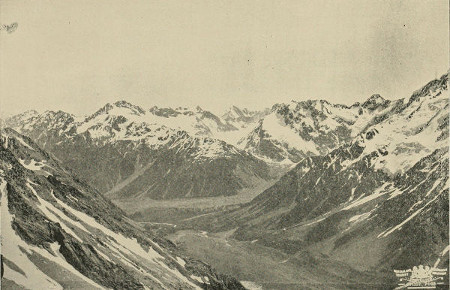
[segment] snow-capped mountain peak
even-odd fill
[[[145,114],[145,110],[144,110],[140,107],[123,100],[122,100],[112,103],[114,104],[108,103],[106,104],[100,109],[96,112],[90,116],[86,117],[86,121],[88,121],[97,117],[98,116],[107,114],[111,115],[115,115],[117,116],[122,115],[126,116],[127,115],[133,115],[140,116]]]
[[[119,100],[121,101],[116,101],[114,104],[115,107],[126,108],[130,109],[134,114],[139,115],[141,114],[145,114],[145,110],[140,107],[136,105],[134,105],[124,100]]]
[[[376,109],[381,106],[387,106],[390,102],[390,101],[385,99],[378,94],[374,94],[365,101],[362,105],[362,107],[367,109],[372,110]]]
[[[323,155],[340,146],[351,141],[360,134],[373,127],[378,129],[382,135],[391,130],[396,130],[391,133],[402,132],[408,136],[414,133],[410,130],[422,130],[429,125],[428,121],[435,122],[429,119],[439,112],[445,112],[448,100],[446,97],[448,78],[447,74],[438,80],[433,81],[414,93],[406,104],[404,99],[393,101],[387,100],[377,94],[371,96],[363,103],[356,103],[350,107],[345,105],[335,104],[322,100],[292,101],[285,104],[275,104],[270,114],[264,117],[264,121],[254,128],[251,133],[239,141],[240,146],[258,156],[278,161],[288,159],[295,162],[306,156],[317,155]],[[408,124],[417,124],[422,122],[412,116],[419,111],[424,112],[421,117],[425,123],[414,128],[408,128]],[[400,118],[408,110],[407,121],[413,117],[412,123],[400,120],[392,121],[393,118]],[[289,139],[285,133],[282,138],[280,132],[289,132]],[[381,126],[391,128],[389,129],[378,128]],[[411,105],[414,101],[418,105]],[[388,118],[390,123],[385,123]],[[427,106],[421,107],[422,103]],[[399,127],[394,129],[394,125]]]

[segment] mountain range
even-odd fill
[[[243,188],[251,186],[258,182],[271,179],[271,174],[267,165],[250,154],[222,140],[210,137],[215,134],[219,134],[238,130],[233,124],[199,108],[192,110],[182,108],[174,109],[154,107],[146,111],[125,101],[119,101],[113,104],[106,105],[90,116],[83,118],[78,118],[62,111],[48,111],[41,114],[30,112],[6,120],[6,125],[13,128],[35,140],[42,148],[54,154],[63,164],[71,167],[75,173],[102,192],[111,195],[126,196],[130,194],[153,199],[163,199],[179,197],[189,197],[233,195]],[[235,125],[242,121],[238,119]]]
[[[289,255],[285,266],[301,273],[311,267],[320,272],[312,278],[299,277],[294,287],[307,287],[312,283],[318,287],[332,288],[365,286],[384,289],[396,284],[392,269],[405,269],[419,264],[442,267],[448,264],[449,236],[448,226],[449,162],[448,153],[449,107],[448,73],[415,91],[409,98],[387,100],[379,95],[372,95],[366,101],[348,106],[321,100],[294,101],[258,111],[232,107],[220,116],[200,108],[142,108],[124,101],[107,104],[90,116],[78,117],[62,111],[28,112],[5,119],[3,143],[5,164],[3,169],[9,210],[14,215],[16,210],[9,198],[13,191],[22,194],[16,204],[22,210],[29,201],[22,198],[24,194],[49,218],[57,219],[63,230],[96,247],[93,240],[79,231],[77,216],[83,213],[95,217],[94,230],[103,229],[101,242],[123,257],[130,259],[108,238],[120,233],[116,241],[134,237],[147,249],[164,248],[150,238],[138,236],[138,226],[152,224],[176,235],[174,240],[183,244],[184,252],[200,260],[204,260],[225,274],[240,275],[213,256],[223,251],[229,254],[229,240],[261,254],[261,249]],[[53,250],[56,239],[53,229],[46,232],[48,245],[35,237],[34,228],[24,221],[21,228],[12,228],[28,243]],[[202,239],[226,239],[222,249],[214,241],[211,254],[206,248],[200,252],[187,242],[188,231],[199,231]],[[202,275],[176,266],[182,276],[207,277],[199,280],[211,282],[212,268]],[[193,210],[186,217],[184,202],[194,208],[204,200],[212,200],[209,209]],[[220,288],[240,284],[231,278],[215,274]],[[156,221],[152,212],[175,213],[167,226],[160,218]],[[129,274],[137,279],[123,278],[137,287],[143,277]],[[211,285],[188,277],[186,282],[205,287]],[[216,201],[222,198],[232,200],[222,207]],[[318,284],[326,275],[333,284]],[[114,283],[88,276],[95,283]],[[15,174],[23,176],[13,188]],[[108,236],[108,224],[115,233]],[[85,198],[85,202],[77,203],[75,198]],[[138,269],[146,271],[145,265],[138,264]],[[128,220],[121,210],[136,220]],[[260,283],[270,285],[262,276]],[[273,259],[272,254],[265,254],[264,258]],[[159,254],[165,257],[167,248]],[[250,277],[261,277],[252,272]],[[118,209],[110,201],[123,208]],[[66,197],[65,191],[73,193]]]
[[[220,117],[199,107],[194,109],[182,108],[163,108],[153,107],[147,110],[124,101],[107,104],[90,116],[78,117],[62,111],[48,111],[41,113],[30,111],[9,118],[4,121],[6,127],[10,127],[31,138],[44,149],[54,154],[63,165],[71,167],[77,175],[102,192],[115,198],[134,197],[153,199],[165,199],[235,195],[262,182],[269,182],[277,178],[297,162],[306,157],[323,155],[352,140],[372,122],[376,122],[397,105],[399,101],[391,102],[376,94],[361,104],[357,103],[349,107],[324,101],[306,101],[276,104],[270,109],[251,111],[233,106]]]

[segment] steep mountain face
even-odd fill
[[[0,174],[2,249],[2,289],[61,289],[65,288],[84,289],[227,289],[244,289],[235,279],[216,273],[207,265],[179,254],[177,249],[169,242],[145,233],[143,229],[124,216],[123,212],[106,199],[95,190],[75,178],[28,138],[7,128],[1,132],[0,145]]]
[[[264,162],[237,148],[221,140],[208,137],[214,133],[236,130],[233,126],[208,112],[198,108],[194,111],[180,108],[176,110],[153,108],[148,111],[123,101],[108,104],[89,117],[81,119],[60,111],[56,112],[48,111],[42,114],[28,114],[7,120],[6,125],[11,126],[31,138],[61,161],[63,165],[72,168],[77,175],[102,192],[110,194],[114,197],[126,198],[128,196],[157,199],[209,196],[234,195],[244,188],[251,187],[261,182],[272,178],[268,167]],[[180,130],[183,128],[191,132]]]
[[[194,110],[186,108],[179,107],[175,109],[169,108],[162,108],[154,107],[149,110],[149,112],[158,117],[163,118],[160,122],[169,126],[169,127],[181,129],[195,136],[210,137],[214,137],[219,133],[239,130],[236,127],[210,112],[202,109],[198,105]]]
[[[349,107],[342,105],[331,104],[323,100],[293,101],[289,104],[277,104],[273,106],[271,113],[260,120],[258,126],[248,135],[239,141],[239,145],[258,156],[277,162],[288,161],[298,162],[304,157],[327,154],[332,150],[352,140],[366,125],[397,106],[400,102],[392,102],[384,99],[378,95],[372,95],[364,104],[357,103]]]
[[[131,198],[146,199],[166,199],[184,197],[217,196],[227,196],[235,194],[244,188],[250,187],[271,178],[265,163],[242,151],[222,141],[206,138],[192,138],[184,132],[180,132],[163,148],[154,153],[149,163],[133,173],[106,193],[108,197],[115,199]]]
[[[376,97],[360,106],[370,110],[382,103],[386,108],[381,108],[351,141],[324,155],[306,157],[271,187],[240,208],[186,221],[184,225],[188,227],[196,227],[211,231],[221,231],[234,229],[233,237],[240,240],[253,241],[300,256],[306,253],[341,261],[358,270],[378,273],[387,281],[396,282],[391,269],[404,269],[416,265],[445,266],[448,261],[448,202],[449,177],[448,134],[449,126],[448,74],[431,82],[416,92],[407,100],[400,100],[389,104]]]

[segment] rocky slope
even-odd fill
[[[146,233],[136,224],[124,216],[123,212],[96,191],[74,177],[46,152],[42,150],[28,138],[8,129],[1,131],[0,146],[0,172],[2,251],[2,289],[61,289],[65,288],[90,289],[244,289],[239,282],[230,277],[216,273],[208,265],[185,257],[169,242]]]
[[[404,269],[420,264],[445,267],[448,263],[449,232],[448,228],[449,178],[448,135],[449,126],[448,73],[439,79],[431,82],[416,92],[409,98],[386,104],[361,130],[351,141],[324,155],[306,157],[271,187],[247,204],[238,208],[184,222],[184,226],[216,232],[233,229],[232,237],[280,249],[300,257],[307,254],[343,262],[355,269],[379,274],[383,281],[396,282],[392,269]]]

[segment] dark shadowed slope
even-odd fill
[[[60,289],[65,288],[88,289],[108,288],[119,289],[194,289],[198,288],[223,289],[243,288],[235,279],[216,273],[207,265],[179,254],[176,248],[170,242],[144,233],[143,229],[126,217],[123,212],[106,199],[95,190],[76,179],[54,159],[27,138],[9,129],[1,131],[0,150],[0,178],[2,226],[2,249],[4,272],[2,280],[2,289]]]

